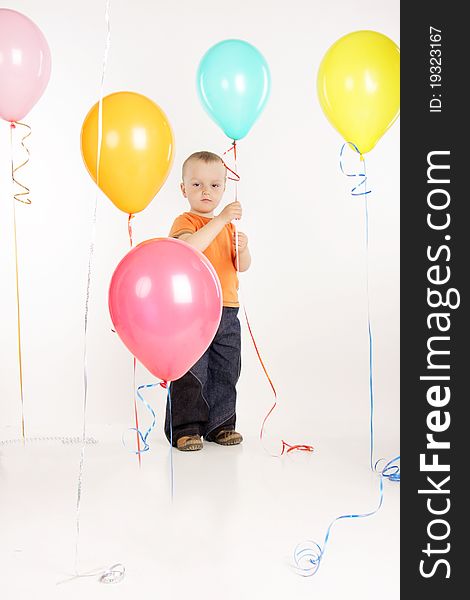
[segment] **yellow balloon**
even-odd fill
[[[326,53],[320,65],[317,80],[317,91],[321,106],[328,119],[346,141],[356,145],[361,155],[371,150],[398,117],[400,106],[400,52],[398,46],[388,37],[378,32],[365,30],[350,33],[337,40]]]
[[[102,107],[102,141],[100,157],[99,174],[97,179],[98,103],[91,108],[83,123],[81,133],[81,146],[82,156],[88,171],[100,188],[119,209],[130,214],[136,213],[144,209],[156,195],[167,178],[173,161],[174,143],[172,131],[165,114],[160,107],[146,96],[132,92],[117,92],[103,98]]]

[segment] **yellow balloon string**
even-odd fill
[[[17,340],[20,390],[21,408],[21,429],[23,444],[25,443],[25,426],[24,403],[23,372],[22,357],[21,334],[21,314],[20,306],[19,273],[18,249],[17,236],[16,211],[16,201],[26,204],[32,204],[29,198],[22,198],[19,196],[28,196],[30,191],[26,186],[19,182],[15,177],[15,173],[29,162],[30,153],[24,142],[31,134],[31,128],[27,125],[23,123],[12,123],[10,129],[11,161],[11,171],[13,187],[13,192],[15,189],[15,185],[19,185],[24,191],[13,193],[13,224],[14,242],[15,268],[16,293],[17,315]],[[13,139],[13,131],[17,125],[21,125],[29,130],[20,142],[27,154],[26,160],[21,165],[14,166]]]

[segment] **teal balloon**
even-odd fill
[[[221,128],[228,137],[234,140],[239,140],[246,136],[262,112],[269,97],[271,85],[269,67],[264,57],[254,46],[244,41],[236,39],[228,39],[220,42],[210,48],[203,57],[198,68],[197,79],[197,84],[200,101],[210,116]]]

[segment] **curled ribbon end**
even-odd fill
[[[283,439],[282,442],[283,446],[281,454],[284,454],[284,450],[287,453],[297,450],[307,452],[312,452],[314,451],[314,447],[310,445],[305,444],[301,444],[291,445],[286,442]]]
[[[11,153],[11,174],[13,183],[21,188],[22,191],[19,191],[13,194],[14,200],[28,205],[32,203],[29,197],[30,191],[28,187],[16,179],[16,172],[28,163],[30,154],[29,150],[24,141],[31,135],[31,127],[25,123],[21,122],[16,122],[10,121],[11,135],[10,134],[12,150]],[[17,125],[21,125],[28,130],[21,140],[21,146],[26,154],[25,160],[20,164],[15,166],[14,162],[13,145],[13,130],[16,129]]]
[[[340,152],[340,158],[339,165],[342,173],[348,177],[361,178],[358,182],[352,189],[350,193],[353,196],[365,196],[371,192],[371,190],[367,188],[367,182],[365,156],[353,142],[345,142],[342,146]],[[347,172],[343,166],[343,154],[346,146],[347,146],[356,152],[359,156],[361,164],[360,172]],[[364,187],[362,191],[358,191],[360,187]]]
[[[319,569],[323,552],[320,546],[316,542],[308,541],[297,545],[294,551],[294,558],[295,568],[299,575],[306,577],[313,576]]]
[[[398,464],[395,464],[400,460],[400,456],[398,456],[388,461],[383,468],[384,469],[379,469],[379,464],[386,461],[386,459],[379,459],[375,464],[373,468],[374,472],[378,473],[382,477],[391,481],[400,483],[400,468]]]
[[[125,573],[125,566],[119,563],[112,566],[102,574],[99,580],[102,583],[108,584],[113,583],[117,583],[121,581],[124,577]]]

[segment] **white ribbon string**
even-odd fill
[[[106,569],[79,575],[78,565],[79,561],[80,515],[82,491],[86,440],[86,422],[88,391],[87,356],[87,340],[89,305],[96,229],[99,177],[102,141],[102,111],[105,75],[107,67],[110,44],[110,0],[106,0],[105,15],[105,20],[107,32],[103,58],[98,109],[98,133],[97,148],[96,181],[97,187],[95,193],[91,230],[87,278],[84,321],[84,358],[83,362],[84,368],[84,386],[83,409],[82,439],[77,490],[76,520],[75,567],[75,575],[67,581],[83,577],[100,576],[99,581],[103,583],[115,583],[123,579],[125,571],[124,565],[116,564]]]

